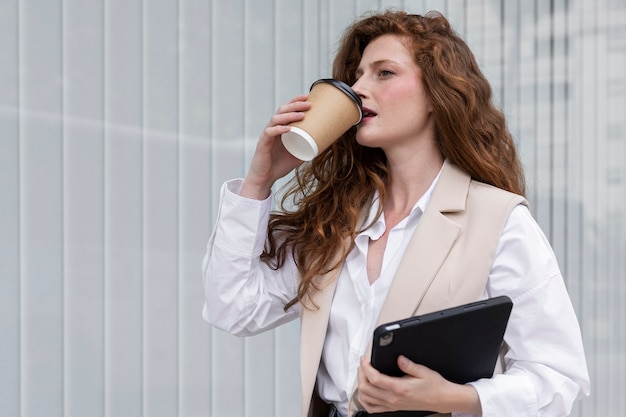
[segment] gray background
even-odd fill
[[[434,9],[445,13],[472,48],[493,86],[497,103],[505,111],[527,170],[532,210],[554,246],[581,323],[593,386],[593,396],[575,407],[577,416],[619,416],[626,410],[625,387],[626,155],[626,2],[622,0],[475,0],[403,1],[327,0],[0,0],[0,417],[171,416],[295,416],[299,408],[297,322],[255,338],[238,339],[211,328],[200,319],[203,296],[200,262],[214,221],[219,186],[224,180],[244,175],[259,133],[279,104],[305,91],[316,78],[327,77],[339,34],[352,19],[371,9],[397,7],[419,13]]]

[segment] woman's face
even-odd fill
[[[411,53],[404,45],[400,36],[388,34],[376,38],[366,46],[356,73],[357,80],[352,87],[361,98],[363,103],[363,117],[357,128],[356,138],[358,143],[364,146],[381,148],[388,154],[398,148],[402,152],[426,142],[434,142],[434,122],[431,116],[432,108],[424,90],[420,68],[416,64]]]

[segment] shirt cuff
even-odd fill
[[[266,239],[267,228],[271,207],[271,196],[264,200],[257,200],[239,196],[243,179],[229,180],[223,184],[220,194],[220,206],[218,212],[217,227],[215,231],[215,245],[226,251],[246,257],[257,257],[262,253]]]
[[[482,417],[497,417],[506,416],[511,417],[520,416],[533,416],[537,415],[537,400],[535,391],[532,382],[522,374],[499,374],[489,379],[482,379],[470,383],[477,391],[480,399],[482,410]]]

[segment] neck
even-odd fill
[[[393,213],[408,213],[428,189],[438,174],[443,164],[443,158],[439,151],[435,152],[430,152],[421,157],[418,156],[400,161],[390,162],[390,176],[391,180],[388,189],[387,200],[385,204],[385,211],[386,215]]]

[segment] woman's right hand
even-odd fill
[[[271,119],[258,140],[248,173],[243,182],[240,196],[262,200],[269,196],[274,182],[284,176],[303,163],[287,151],[280,139],[281,135],[288,132],[290,123],[302,120],[304,116],[303,112],[310,110],[310,103],[305,101],[308,95],[302,95],[292,98],[288,103],[281,105]]]

